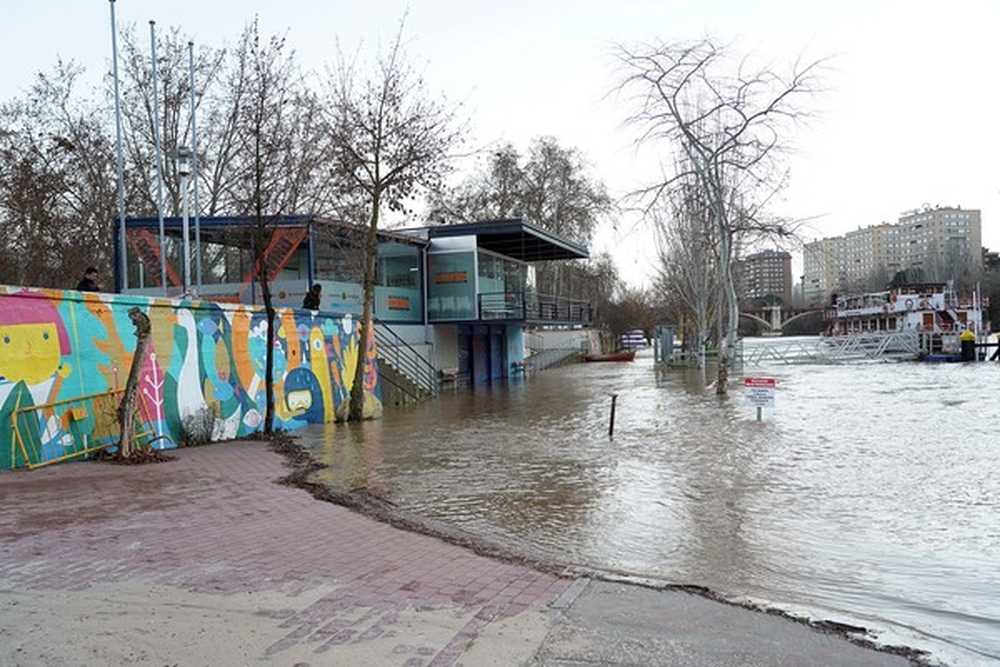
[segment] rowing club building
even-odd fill
[[[383,389],[434,395],[443,381],[476,385],[506,381],[520,372],[525,361],[526,331],[542,327],[586,327],[592,320],[588,303],[538,293],[534,283],[537,263],[588,258],[587,248],[518,219],[389,231],[379,233],[372,333],[366,341],[359,340],[362,301],[363,229],[311,216],[290,216],[268,221],[265,235],[245,218],[202,218],[189,230],[190,266],[182,262],[186,226],[181,219],[127,218],[123,244],[115,239],[116,270],[114,294],[0,285],[0,451],[0,468],[32,467],[79,455],[117,434],[105,432],[130,368],[136,340],[129,311],[138,307],[152,322],[151,350],[141,369],[140,429],[155,446],[243,437],[259,430],[263,415],[267,324],[260,287],[253,279],[256,263],[266,262],[273,304],[277,307],[274,359],[275,427],[290,430],[307,424],[335,421],[344,417],[359,354],[365,355],[365,411],[368,416],[380,415]],[[322,286],[320,309],[311,312],[300,307],[312,284]]]

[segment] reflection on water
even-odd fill
[[[547,371],[515,384],[447,392],[438,399],[364,424],[315,426],[301,432],[301,443],[329,466],[317,479],[330,485],[370,488],[404,509],[549,559],[679,583],[703,585],[730,596],[770,602],[787,610],[877,628],[882,641],[928,649],[948,664],[993,664],[1000,659],[1000,479],[996,433],[1000,424],[1000,364],[948,364],[886,363],[778,366],[751,371],[778,379],[776,406],[759,423],[738,388],[727,398],[716,398],[696,372],[655,370],[650,357],[631,363],[583,364]],[[618,394],[614,438],[607,436],[612,394]]]

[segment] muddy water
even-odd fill
[[[838,620],[874,629],[877,641],[925,649],[952,666],[1000,663],[1000,363],[956,364],[882,363],[762,367],[747,372],[777,378],[776,407],[765,408],[760,422],[738,388],[726,399],[716,398],[696,373],[656,370],[648,353],[632,363],[582,364],[541,373],[512,385],[458,390],[414,408],[389,412],[384,419],[362,425],[314,427],[297,432],[318,458],[329,465],[320,480],[335,487],[370,487],[402,508],[533,554],[593,568],[678,583],[703,585],[732,598],[762,601],[802,615]],[[614,436],[608,435],[612,394],[617,396]]]

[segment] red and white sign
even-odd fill
[[[749,405],[757,407],[774,407],[776,381],[774,378],[760,377],[746,377],[744,380],[744,394]]]

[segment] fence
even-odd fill
[[[117,412],[124,389],[114,389],[106,392],[13,409],[11,417],[14,437],[11,455],[11,468],[16,468],[14,458],[19,450],[27,470],[87,455],[120,443],[120,433]],[[151,446],[154,441],[162,439],[172,442],[168,435],[155,435],[144,402],[140,400],[136,410],[134,440],[138,449]]]

